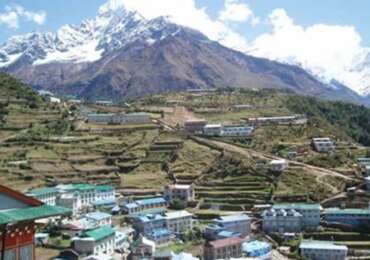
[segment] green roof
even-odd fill
[[[115,231],[114,229],[109,226],[102,226],[102,227],[92,230],[88,231],[83,234],[84,237],[90,237],[97,241],[101,240],[109,236],[114,235]]]
[[[95,189],[95,186],[90,184],[73,184],[73,188],[77,190],[88,190]]]
[[[48,194],[52,193],[56,193],[59,191],[55,188],[37,188],[39,189],[34,189],[28,192],[27,194],[31,196],[39,196]]]
[[[114,190],[114,187],[109,185],[98,185],[97,187],[96,185],[96,190],[99,191],[110,191]]]
[[[0,211],[0,225],[5,224],[30,220],[32,220],[50,217],[71,214],[71,210],[66,208],[46,205],[42,205],[42,206],[22,208],[8,210]]]
[[[329,208],[324,210],[324,214],[331,214],[348,215],[370,215],[370,209],[345,209],[333,208]]]
[[[273,207],[275,209],[288,209],[305,210],[319,210],[321,209],[320,204],[316,203],[277,203],[279,204],[274,204]]]

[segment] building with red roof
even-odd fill
[[[229,238],[212,241],[207,242],[204,247],[204,259],[207,260],[223,259],[238,258],[242,257],[242,243],[246,241],[245,240],[239,237],[233,237]]]

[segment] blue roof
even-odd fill
[[[137,203],[127,203],[129,204],[124,204],[123,207],[131,209],[131,208],[135,208],[139,206],[138,205]]]
[[[152,235],[155,237],[163,236],[167,235],[170,235],[171,233],[168,229],[164,228],[157,228],[159,229],[155,229],[152,231]]]
[[[148,214],[144,215],[141,215],[136,218],[143,222],[149,222],[157,220],[162,220],[166,219],[161,215],[157,214]]]
[[[111,215],[103,212],[93,212],[86,214],[85,217],[91,219],[98,221],[111,217]]]
[[[321,208],[320,204],[318,203],[279,203],[273,205],[273,209],[288,209],[305,210],[320,210]]]
[[[156,198],[151,198],[139,200],[136,201],[137,204],[142,205],[148,205],[153,204],[166,203],[166,200],[162,197],[158,197]]]
[[[337,245],[330,241],[326,241],[308,240],[303,240],[300,245],[299,248],[302,249],[320,249],[339,250],[348,250],[348,247],[343,245]]]
[[[109,199],[105,200],[99,200],[94,202],[93,204],[98,206],[103,205],[109,205],[116,204],[116,200],[114,199]]]
[[[262,256],[267,254],[268,253],[272,250],[272,248],[270,244],[266,242],[256,240],[254,241],[242,243],[242,251],[246,253],[248,255],[246,256],[257,257]]]

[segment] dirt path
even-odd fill
[[[249,149],[226,143],[220,141],[208,140],[200,138],[203,139],[201,140],[207,141],[213,144],[223,148],[223,149],[241,154],[249,158],[254,157],[258,157],[262,159],[277,160],[283,159],[283,158],[269,154],[264,153]],[[327,169],[299,162],[288,160],[287,161],[293,166],[299,166],[308,170],[309,170],[315,174],[318,175],[318,178],[322,178],[329,175],[341,178],[348,180],[353,180],[353,178],[344,175],[334,171]]]
[[[166,113],[164,118],[163,121],[165,121],[165,122],[173,127],[175,127],[177,124],[182,125],[183,125],[185,121],[190,120],[194,120],[199,119],[194,115],[195,114],[182,106],[178,106],[173,108],[173,112],[171,113]]]

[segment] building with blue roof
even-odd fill
[[[236,215],[222,216],[213,220],[211,225],[210,225],[206,228],[205,233],[206,237],[212,240],[217,239],[218,233],[223,232],[221,231],[226,231],[234,233],[238,233],[243,237],[247,236],[250,234],[251,230],[251,219],[248,215],[244,214],[234,214]]]
[[[133,218],[133,226],[136,232],[154,241],[159,244],[167,243],[172,237],[172,233],[167,228],[166,218],[159,214],[147,214],[145,215],[138,215]]]
[[[328,241],[303,240],[300,244],[299,248],[300,254],[304,259],[321,260],[333,259],[340,260],[345,260],[347,256],[348,251],[348,247],[343,245],[336,245],[334,242]]]
[[[223,230],[219,232],[218,231],[216,239],[222,239],[236,237],[241,237],[242,235],[240,233],[234,232]]]
[[[112,215],[108,214],[109,213],[99,212],[90,212],[85,215],[85,218],[94,222],[98,225],[96,226],[108,225],[109,227],[112,223]]]
[[[152,198],[142,199],[131,202],[127,202],[122,205],[122,208],[123,212],[129,215],[134,215],[158,212],[156,213],[162,212],[160,213],[165,212],[166,207],[168,206],[168,202],[162,197],[154,197]]]
[[[269,259],[269,257],[271,254],[272,248],[270,244],[266,242],[262,241],[254,240],[255,241],[246,242],[242,244],[242,247],[243,255],[247,257],[251,257],[259,259]]]

